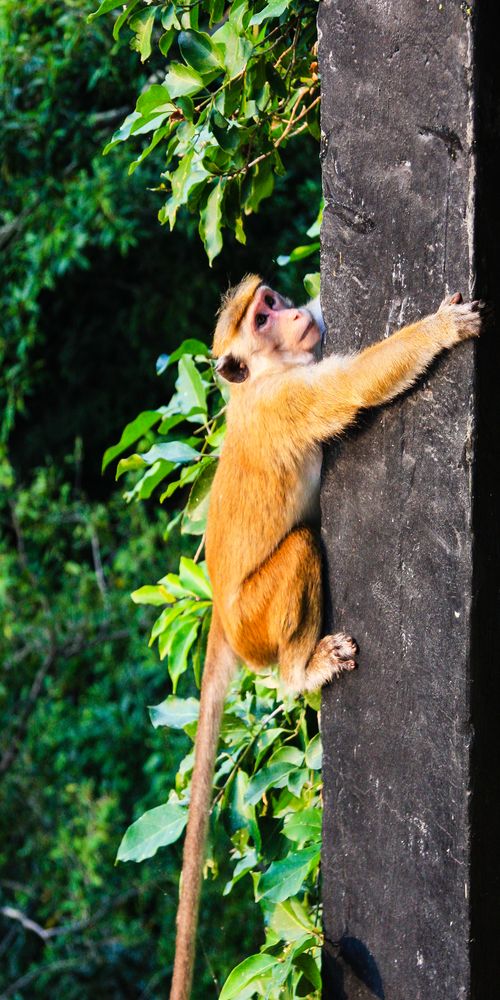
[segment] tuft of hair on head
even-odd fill
[[[214,334],[212,352],[215,357],[219,357],[230,350],[231,343],[258,287],[262,284],[262,280],[258,275],[248,274],[235,286],[231,288],[222,296],[221,305],[217,314],[218,318]]]

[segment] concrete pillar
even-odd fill
[[[327,625],[353,633],[360,645],[359,669],[325,691],[322,713],[325,795],[323,866],[325,946],[324,997],[333,1000],[375,997],[396,1000],[494,1000],[500,995],[497,955],[500,947],[500,754],[499,574],[500,366],[494,325],[477,344],[467,343],[440,357],[416,388],[386,408],[365,414],[351,433],[325,450],[321,524],[328,568]],[[500,19],[492,0],[481,0],[477,17],[466,4],[417,0],[321,0],[319,19],[322,89],[322,159],[326,207],[322,235],[322,301],[328,328],[327,353],[361,348],[437,308],[446,291],[486,297],[493,303],[500,297],[500,214],[496,204],[500,175]]]

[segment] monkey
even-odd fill
[[[356,666],[357,645],[352,638],[342,632],[322,637],[321,555],[315,528],[318,517],[322,443],[350,426],[361,411],[387,403],[410,387],[441,351],[480,333],[484,302],[463,302],[460,292],[445,298],[437,312],[354,354],[316,359],[324,326],[318,299],[299,309],[253,274],[247,276],[224,296],[216,324],[212,348],[218,375],[230,385],[226,436],[211,491],[206,534],[206,561],[213,592],[213,610],[201,689],[199,717],[177,921],[177,940],[170,1000],[189,1000],[195,953],[195,938],[215,762],[225,693],[239,661],[256,670],[276,663],[284,683],[296,693],[313,691]]]

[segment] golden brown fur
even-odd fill
[[[187,1000],[190,990],[203,855],[220,718],[227,684],[238,659],[257,669],[277,662],[285,682],[296,691],[315,690],[343,671],[354,668],[355,643],[342,633],[321,638],[322,616],[320,552],[314,528],[322,441],[345,430],[361,409],[383,404],[410,386],[441,350],[480,332],[480,303],[463,304],[459,294],[445,300],[437,313],[350,357],[331,357],[315,364],[314,349],[319,339],[317,304],[297,310],[255,276],[249,276],[225,298],[215,331],[214,348],[221,374],[233,383],[227,414],[227,435],[212,489],[206,540],[207,562],[214,595],[214,613],[203,681],[188,829],[185,843],[172,1000]]]

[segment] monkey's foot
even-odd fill
[[[355,658],[358,652],[358,646],[354,639],[344,633],[336,633],[324,637],[318,644],[306,668],[305,674],[306,680],[306,690],[316,690],[344,672],[352,671],[356,666]]]

